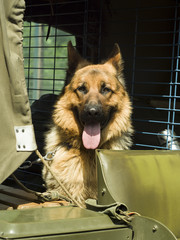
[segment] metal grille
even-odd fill
[[[179,70],[180,42],[179,5],[177,0],[173,5],[155,6],[141,7],[134,9],[136,17],[134,36],[133,62],[132,69],[132,76],[131,95],[133,96],[134,118],[134,123],[136,130],[135,149],[179,149],[180,128],[179,99]]]
[[[49,26],[46,24],[40,24],[32,22],[24,22],[24,42],[23,46],[24,50],[25,75],[27,82],[29,97],[31,103],[35,100],[39,99],[43,95],[48,93],[59,94],[64,84],[64,80],[66,75],[67,59],[67,42],[71,40],[75,46],[75,37],[70,34],[56,28],[52,27],[51,30],[51,34],[48,40],[46,40],[46,36],[48,31]]]

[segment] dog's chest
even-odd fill
[[[66,151],[66,153],[59,151],[56,155],[51,165],[51,167],[57,174],[59,178],[63,180],[63,182],[68,183],[71,185],[77,184],[89,186],[96,184],[96,168],[95,163],[94,154],[90,154],[85,152],[83,153],[78,152],[80,151]]]

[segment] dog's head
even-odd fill
[[[68,48],[68,60],[67,81],[63,96],[59,100],[65,104],[64,108],[66,108],[73,113],[73,119],[71,119],[78,127],[79,134],[82,134],[82,139],[84,147],[88,149],[94,149],[98,147],[101,141],[101,135],[105,128],[107,132],[107,126],[111,126],[115,119],[118,112],[120,115],[123,108],[123,101],[127,101],[128,97],[125,88],[122,73],[123,65],[120,50],[118,44],[115,44],[114,48],[109,57],[108,60],[101,64],[92,64],[82,58],[69,41]],[[72,125],[69,121],[69,128]]]

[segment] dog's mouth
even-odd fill
[[[108,117],[103,117],[105,118],[101,121],[100,122],[96,121],[92,121],[84,123],[84,122],[82,123],[83,127],[82,140],[83,144],[86,149],[97,149],[100,143],[101,137],[101,133],[104,128],[108,125],[110,119],[111,113],[110,114],[109,112]]]
[[[82,135],[82,139],[83,145],[86,149],[97,149],[100,143],[101,139],[101,133],[103,129],[107,126],[111,118],[113,113],[113,109],[109,109],[108,113],[99,115],[99,117],[91,116],[93,117],[87,117],[87,113],[85,112],[80,113],[79,114],[78,109],[74,109],[75,116],[77,117],[77,121],[79,121],[83,129]]]

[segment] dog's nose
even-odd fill
[[[99,117],[102,113],[102,106],[99,104],[89,104],[85,106],[85,110],[86,114],[90,117]]]
[[[86,104],[83,111],[82,110],[81,119],[83,122],[101,122],[103,119],[103,110],[101,105],[99,104]]]
[[[98,115],[98,111],[97,107],[93,107],[89,108],[87,112],[88,112],[89,116],[93,116],[91,117],[96,116]]]

